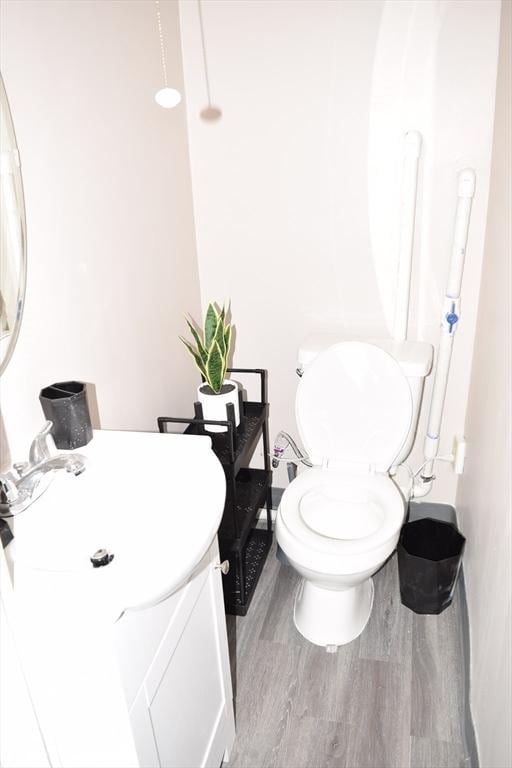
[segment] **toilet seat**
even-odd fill
[[[279,511],[281,522],[295,541],[312,554],[342,557],[361,554],[367,554],[383,545],[397,534],[402,524],[405,511],[405,502],[398,488],[389,476],[381,474],[350,474],[317,468],[311,468],[301,473],[284,492]]]

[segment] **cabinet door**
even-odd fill
[[[224,665],[228,662],[219,632],[218,601],[216,592],[221,589],[219,572],[210,567],[208,576],[173,654],[165,668],[156,688],[150,695],[150,715],[161,768],[219,768],[226,748],[229,743],[230,725],[226,710],[231,711],[232,701],[226,701],[226,692],[230,696],[232,692],[226,690]]]
[[[4,594],[0,594],[0,765],[9,768],[24,768],[29,765],[33,768],[49,768],[50,764],[28,683],[22,663],[20,650],[13,632],[14,624],[14,617],[9,610],[10,601],[5,593],[10,587],[6,580],[10,578],[6,569],[0,580]],[[4,553],[0,551],[0,559]]]
[[[139,768],[160,768],[160,763],[153,732],[149,709],[147,703],[147,699],[145,687],[143,685],[134,701],[130,711],[130,719],[139,762]]]

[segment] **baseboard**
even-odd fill
[[[272,487],[271,489],[272,505],[272,509],[276,511],[278,508],[283,494],[285,489],[278,487]]]
[[[283,494],[285,489],[277,487],[271,487],[272,509],[272,521],[273,527],[275,526],[276,514]],[[258,511],[256,527],[261,528],[266,527],[267,523],[267,514],[266,509],[263,508]]]
[[[457,525],[457,521],[455,509],[452,505],[440,503],[436,503],[427,501],[410,501],[409,507],[408,521],[413,521],[418,519],[429,518]]]
[[[479,768],[479,762],[476,737],[472,716],[470,702],[470,639],[468,609],[463,569],[463,564],[459,573],[457,586],[460,609],[459,614],[459,632],[461,640],[461,651],[463,662],[463,736],[465,753],[467,757],[466,764],[467,768]],[[411,502],[409,506],[409,521],[429,517],[457,525],[456,509],[452,505],[429,502]]]
[[[470,642],[469,619],[464,574],[462,566],[459,575],[458,585],[460,606],[459,617],[460,624],[459,629],[461,638],[464,669],[463,689],[463,703],[464,711],[463,734],[465,751],[468,756],[468,768],[479,768],[479,761],[476,735],[472,715],[470,701]]]

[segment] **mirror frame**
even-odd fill
[[[0,376],[4,373],[12,357],[19,335],[25,302],[27,275],[27,240],[25,199],[18,146],[9,102],[2,75],[0,71],[0,109],[5,112],[5,121],[13,136],[18,157],[20,205],[21,248],[16,305],[16,314],[14,326],[10,334],[0,341],[0,356],[3,351],[3,347],[5,342],[5,352],[0,358]]]

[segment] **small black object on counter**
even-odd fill
[[[414,520],[405,524],[402,528],[397,550],[401,598],[402,604],[419,614],[439,614],[452,603],[456,583],[462,560],[465,540],[455,524],[428,517]]]
[[[85,384],[77,381],[68,381],[66,382],[59,382],[42,389],[39,397],[45,417],[52,422],[53,426],[51,431],[56,447],[62,450],[74,450],[88,444],[93,436]]]

